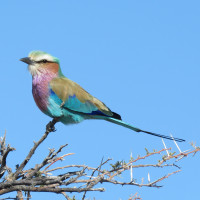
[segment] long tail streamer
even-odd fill
[[[120,120],[112,118],[106,118],[106,120],[111,122],[125,127],[135,131],[137,132],[141,132],[149,134],[155,136],[163,138],[170,140],[174,140],[178,142],[185,142],[185,140],[183,139],[173,137],[159,134],[146,131],[140,129],[126,123]]]

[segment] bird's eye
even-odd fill
[[[47,63],[48,62],[45,58],[44,60],[43,58],[42,63]]]
[[[37,63],[48,63],[52,62],[45,59],[41,59],[43,60],[35,61]]]

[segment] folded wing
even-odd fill
[[[96,98],[91,95],[81,87],[81,86],[74,82],[64,77],[60,77],[58,78],[54,78],[50,83],[50,91],[52,96],[55,95],[54,98],[60,100],[61,103],[63,108],[70,110],[74,112],[80,113],[88,115],[98,115],[116,118],[117,119],[121,119],[120,115],[117,114],[111,111],[104,103],[100,101]]]

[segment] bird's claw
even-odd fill
[[[53,132],[57,131],[56,130],[53,122],[51,121],[47,124],[46,129],[46,131]]]

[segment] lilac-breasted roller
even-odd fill
[[[143,132],[152,135],[172,140],[173,138],[169,136],[162,135],[142,130],[133,126],[123,122],[120,115],[112,111],[102,102],[90,94],[79,85],[64,76],[61,70],[60,66],[59,59],[49,54],[42,51],[32,51],[27,57],[20,59],[22,61],[28,64],[28,68],[32,76],[32,91],[34,99],[37,105],[42,112],[51,117],[57,119],[61,122],[65,124],[73,124],[78,123],[86,119],[102,119],[125,127],[138,132]],[[174,139],[180,142],[184,141],[183,139],[175,138]]]

